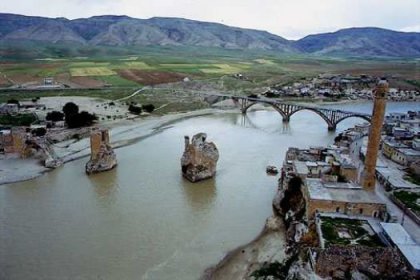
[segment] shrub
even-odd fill
[[[9,115],[1,115],[0,118],[0,124],[2,125],[21,126],[28,126],[37,120],[37,118],[32,114],[20,114],[15,116]]]
[[[83,111],[80,113],[78,113],[74,115],[71,115],[67,118],[66,116],[66,121],[69,128],[77,128],[85,126],[89,126],[92,125],[95,120],[97,120],[97,119],[96,115],[88,113],[89,112]]]
[[[138,106],[132,105],[130,105],[128,109],[131,113],[138,115],[141,114],[142,110],[142,108]]]
[[[143,106],[142,105],[142,109],[146,112],[150,113],[154,111],[155,110],[155,106],[152,104],[147,104]]]
[[[20,102],[16,99],[12,98],[13,99],[9,99],[7,102],[7,104],[17,104],[17,105],[20,109]]]
[[[46,119],[46,120],[55,122],[58,121],[62,121],[64,118],[64,114],[61,112],[57,111],[53,111],[48,113],[47,112]]]
[[[34,129],[31,131],[32,135],[39,136],[37,137],[44,136],[46,134],[47,130],[45,128],[41,127],[42,128],[38,128]]]

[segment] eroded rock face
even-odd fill
[[[284,217],[287,226],[291,221],[300,221],[302,218],[305,212],[306,203],[301,189],[302,184],[302,180],[298,177],[294,177],[289,180],[287,188],[283,191],[279,191],[279,193],[273,201],[273,205],[280,215]]]
[[[204,133],[200,133],[195,135],[194,135],[191,142],[188,136],[185,136],[185,149],[181,159],[181,163],[182,171],[183,176],[192,182],[195,182],[213,177],[215,175],[217,162],[219,158],[219,153],[217,148],[215,144],[211,142],[206,142],[207,135]]]
[[[109,143],[109,136],[107,130],[96,130],[91,133],[91,157],[90,161],[86,165],[86,173],[89,174],[101,172],[109,170],[113,168],[117,165],[117,161],[116,156],[112,148]]]

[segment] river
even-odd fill
[[[127,147],[116,150],[119,164],[115,170],[87,177],[84,172],[86,158],[71,162],[62,167],[31,181],[0,186],[0,279],[197,279],[205,268],[216,263],[230,250],[253,239],[261,230],[267,217],[272,214],[271,201],[277,188],[277,178],[265,175],[265,167],[270,164],[281,165],[288,146],[302,147],[330,144],[335,136],[335,132],[328,132],[326,123],[314,113],[303,111],[293,115],[289,124],[283,124],[280,115],[274,111],[254,111],[244,116],[238,113],[221,113],[179,121],[161,132]],[[192,135],[198,132],[207,132],[209,141],[215,142],[219,150],[220,158],[215,179],[193,184],[183,179],[180,174],[180,160],[184,145],[184,135]],[[336,108],[370,113],[372,107],[371,103],[331,105]],[[402,112],[419,109],[418,103],[390,103],[387,110]],[[340,131],[362,121],[351,117],[339,124],[336,131]]]

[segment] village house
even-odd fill
[[[382,139],[382,152],[387,158],[391,159],[395,156],[397,149],[402,148],[408,148],[408,146],[402,143],[396,141],[391,137],[387,137]]]
[[[392,160],[404,166],[410,166],[410,164],[418,160],[420,160],[420,151],[409,148],[399,148],[401,149],[397,149],[395,154]]]
[[[413,139],[414,135],[413,133],[406,128],[400,127],[393,127],[392,130],[392,135],[396,138],[394,139],[401,140],[408,140]]]
[[[19,111],[19,106],[17,104],[13,103],[5,103],[0,105],[0,115],[5,114],[17,114]]]
[[[413,139],[412,144],[412,148],[415,150],[420,151],[420,138],[416,138],[418,139]]]
[[[420,150],[413,149],[406,145],[400,142],[396,142],[393,138],[386,138],[382,140],[382,153],[393,161],[404,166],[408,166],[412,163],[420,159]],[[417,143],[418,141],[414,142]]]

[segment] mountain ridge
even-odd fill
[[[138,46],[190,46],[245,50],[266,50],[281,53],[292,53],[326,56],[355,56],[368,57],[372,56],[387,57],[420,57],[420,33],[414,32],[402,32],[374,27],[358,27],[342,29],[333,32],[309,35],[299,40],[289,40],[266,31],[228,26],[224,24],[191,20],[183,18],[157,17],[146,19],[138,19],[123,15],[106,15],[75,19],[38,17],[4,13],[0,13],[0,44],[11,46],[19,41],[26,41],[41,42],[50,44],[69,43],[84,46],[108,46],[115,47]]]

